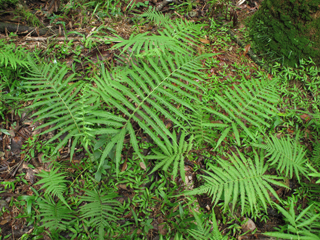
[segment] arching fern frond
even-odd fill
[[[156,164],[151,173],[150,174],[162,167],[163,171],[167,171],[169,167],[173,164],[173,170],[172,174],[175,179],[176,176],[179,168],[180,172],[181,180],[185,181],[185,175],[184,162],[187,157],[188,159],[188,154],[191,149],[192,149],[194,137],[192,135],[187,143],[185,140],[186,134],[183,130],[180,136],[180,140],[178,142],[177,136],[175,132],[173,132],[172,144],[168,145],[167,146],[167,152],[170,154],[165,154],[152,150],[155,154],[156,155],[150,155],[145,157],[145,159],[155,159],[160,160],[160,162]],[[179,144],[178,145],[175,143],[179,142]]]
[[[150,9],[146,11],[142,14],[138,16],[142,17],[146,17],[149,21],[153,21],[156,25],[162,25],[166,24],[171,21],[170,15],[168,14],[164,15],[163,13],[156,11],[154,9]]]
[[[308,175],[308,169],[306,165],[307,158],[305,158],[306,151],[302,147],[298,142],[299,134],[297,134],[296,139],[292,141],[288,135],[287,139],[283,138],[279,139],[273,135],[267,140],[267,144],[254,144],[252,145],[261,148],[266,149],[268,153],[265,157],[269,157],[268,161],[272,167],[274,164],[280,173],[284,172],[285,176],[291,178],[292,178],[294,172],[299,182],[300,182],[300,174],[301,174],[307,177]]]
[[[119,170],[119,164],[125,136],[128,132],[133,147],[138,156],[142,159],[132,122],[136,122],[144,132],[150,136],[159,147],[164,154],[168,156],[173,153],[172,150],[170,140],[174,139],[172,134],[167,128],[160,116],[161,115],[170,120],[178,127],[183,128],[181,121],[188,121],[188,119],[176,106],[181,105],[190,110],[194,111],[193,107],[190,101],[198,101],[196,96],[199,91],[194,88],[204,89],[195,79],[202,81],[197,74],[202,67],[200,60],[212,55],[204,55],[197,57],[183,56],[178,54],[172,55],[168,54],[155,58],[147,58],[148,64],[142,61],[137,65],[133,65],[132,69],[127,69],[114,75],[106,72],[102,66],[102,75],[96,78],[97,91],[108,106],[115,108],[126,117],[126,122],[119,122],[122,126],[119,131],[107,145],[104,150],[101,158],[99,168],[101,168],[105,159],[116,144],[116,159],[117,173]]]
[[[210,171],[205,171],[209,176],[203,176],[205,183],[203,186],[185,193],[187,195],[191,195],[205,193],[209,194],[213,199],[215,205],[222,199],[224,200],[224,208],[228,209],[228,205],[232,200],[232,211],[236,204],[240,194],[241,209],[243,214],[246,198],[249,203],[252,212],[257,203],[258,197],[266,211],[267,207],[267,203],[272,203],[268,191],[268,190],[280,201],[281,201],[276,193],[270,185],[271,184],[278,185],[287,188],[285,185],[275,180],[282,178],[270,175],[265,175],[268,166],[264,165],[263,156],[259,157],[256,152],[254,162],[249,158],[246,158],[239,150],[238,152],[240,159],[234,152],[232,157],[230,156],[230,162],[225,160],[219,159],[217,162],[220,167],[212,165],[210,165]]]
[[[141,55],[143,50],[145,53],[143,54],[150,55],[147,53],[157,54],[157,55],[166,53],[164,51],[172,51],[181,54],[189,54],[194,52],[194,50],[191,46],[195,45],[198,41],[198,39],[201,34],[201,28],[205,25],[197,24],[191,22],[180,20],[174,21],[162,21],[163,28],[158,30],[158,35],[151,35],[150,37],[148,32],[136,35],[131,35],[129,39],[126,40],[120,37],[115,38],[111,38],[111,41],[120,42],[113,46],[113,49],[118,49],[123,47],[122,53],[132,47],[130,55],[137,54]],[[155,49],[160,51],[154,51]]]
[[[199,216],[199,214],[193,211],[193,214],[195,218],[195,220],[197,224],[197,229],[188,229],[188,232],[194,239],[199,240],[227,240],[228,236],[227,235],[223,236],[219,230],[218,227],[217,222],[214,211],[212,211],[212,215],[211,224],[209,224],[209,221],[204,222]]]
[[[214,140],[216,137],[216,131],[211,130],[214,128],[224,128],[228,127],[228,125],[218,121],[211,121],[210,118],[210,109],[204,106],[198,105],[197,104],[196,109],[196,110],[189,115],[189,125],[187,128],[190,134],[193,134],[196,142],[201,146],[201,145],[206,143],[210,144],[214,144]]]
[[[28,67],[29,66],[29,62],[27,58],[28,55],[30,55],[27,51],[26,49],[20,47],[16,47],[14,43],[10,44],[6,43],[2,40],[0,40],[0,50],[1,48],[0,55],[0,67],[7,67],[9,66],[13,68],[13,69],[17,69],[18,66]]]
[[[45,194],[47,195],[51,195],[56,196],[69,208],[70,208],[63,195],[67,190],[67,185],[69,181],[65,179],[65,176],[63,172],[58,173],[59,169],[59,168],[54,169],[53,167],[49,172],[43,171],[36,175],[43,178],[37,182],[36,185],[43,184],[40,189],[45,189]]]
[[[71,219],[74,218],[73,211],[71,210],[59,200],[56,204],[51,197],[47,196],[46,197],[45,199],[41,199],[38,203],[40,208],[40,217],[42,218],[43,226],[50,229],[50,231],[62,231],[66,230],[66,229],[69,224]]]
[[[229,125],[222,134],[216,148],[231,130],[234,133],[238,143],[240,143],[239,135],[239,126],[243,129],[251,139],[256,140],[253,134],[246,125],[255,126],[257,130],[263,132],[262,126],[267,127],[271,127],[267,120],[271,120],[277,111],[275,105],[280,100],[275,86],[277,80],[270,81],[262,79],[252,79],[238,85],[233,85],[234,89],[229,88],[220,96],[216,94],[215,101],[221,106],[221,110],[226,112],[226,114],[210,109],[207,110],[219,117],[224,123]]]
[[[37,128],[43,128],[47,127],[49,128],[40,134],[44,134],[58,129],[58,133],[53,136],[47,143],[55,141],[64,135],[63,139],[57,146],[55,150],[56,151],[67,143],[69,139],[73,139],[70,157],[72,158],[77,142],[87,143],[89,139],[94,142],[93,136],[90,132],[90,126],[95,123],[100,123],[94,114],[94,110],[98,108],[98,98],[93,93],[88,85],[81,81],[74,82],[74,74],[68,75],[68,69],[65,65],[49,64],[37,65],[30,57],[29,61],[30,65],[30,75],[26,79],[28,80],[25,87],[34,91],[28,94],[33,103],[30,108],[41,108],[34,115],[38,116],[35,121],[47,121]]]
[[[106,227],[110,227],[111,222],[119,220],[119,216],[120,212],[120,204],[118,201],[112,200],[118,195],[114,193],[105,194],[101,191],[94,191],[86,190],[86,196],[81,196],[81,202],[85,203],[80,210],[82,217],[88,220],[88,224],[93,228],[99,228],[99,239],[105,239],[104,235]]]

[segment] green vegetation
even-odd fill
[[[271,73],[248,65],[249,60],[243,56],[234,64],[222,59],[224,54],[236,45],[232,43],[225,27],[221,27],[212,19],[210,25],[172,18],[150,9],[135,19],[128,38],[114,34],[118,23],[95,29],[88,35],[74,31],[70,33],[81,37],[67,36],[62,40],[48,39],[46,49],[30,52],[0,39],[0,76],[2,103],[0,107],[1,131],[9,136],[13,135],[4,127],[9,115],[25,116],[32,127],[38,122],[37,133],[24,142],[22,162],[29,167],[27,172],[20,172],[10,181],[3,181],[0,193],[13,192],[22,184],[28,188],[28,193],[12,197],[9,206],[19,209],[19,217],[33,230],[22,235],[21,239],[40,239],[46,237],[53,239],[153,239],[156,235],[160,239],[235,239],[248,233],[243,227],[249,218],[261,224],[274,221],[270,212],[276,212],[281,220],[278,228],[258,233],[285,239],[320,239],[319,160],[320,144],[319,137],[320,119],[319,70],[312,60],[301,60],[299,68],[284,67],[275,62]],[[95,1],[77,7],[91,9],[82,21],[92,23],[109,14],[111,18],[118,19],[115,5]],[[66,14],[73,11],[78,3],[71,2],[63,8]],[[151,27],[157,26],[156,31],[140,31],[146,20]],[[144,6],[131,3],[127,2],[126,12]],[[191,1],[184,5],[189,12],[195,3]],[[35,182],[30,181],[30,171],[36,173]],[[13,129],[18,123],[12,120],[9,126]],[[1,215],[5,215],[9,210],[3,207]],[[35,165],[35,160],[40,161],[41,167]],[[52,18],[52,22],[61,23]]]
[[[293,67],[298,64],[300,59],[307,58],[312,57],[319,67],[320,59],[319,60],[320,53],[319,45],[320,43],[320,35],[319,28],[320,24],[319,11],[320,13],[319,1],[315,0],[282,1],[272,0],[265,0],[262,3],[258,11],[254,15],[250,21],[250,34],[257,50],[263,53],[268,60],[280,62],[285,65]]]

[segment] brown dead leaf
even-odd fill
[[[122,165],[121,172],[122,172],[126,170],[127,168],[127,162],[126,162]]]
[[[210,44],[210,40],[206,39],[200,39],[200,43],[201,42],[205,44]]]
[[[300,118],[305,121],[307,122],[312,118],[307,114],[303,114],[299,116],[301,117]]]
[[[244,56],[250,51],[251,45],[252,44],[249,44],[245,46],[244,50],[245,50],[243,54]]]
[[[144,162],[140,162],[139,164],[142,169],[145,170],[146,170],[146,166],[145,166]]]
[[[34,184],[35,182],[35,177],[33,169],[29,168],[26,173],[25,178],[28,182],[29,180],[31,184]]]

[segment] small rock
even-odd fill
[[[245,232],[250,231],[254,231],[256,229],[256,225],[255,224],[250,218],[246,218],[245,221],[246,221],[245,223],[241,225],[243,231]]]

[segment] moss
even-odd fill
[[[250,29],[250,36],[253,41],[253,47],[266,55],[269,60],[276,60],[283,63],[284,65],[293,66],[298,63],[300,58],[307,58],[312,57],[317,64],[320,65],[320,0],[266,0],[262,2],[260,9],[257,12],[251,19],[249,23]]]

